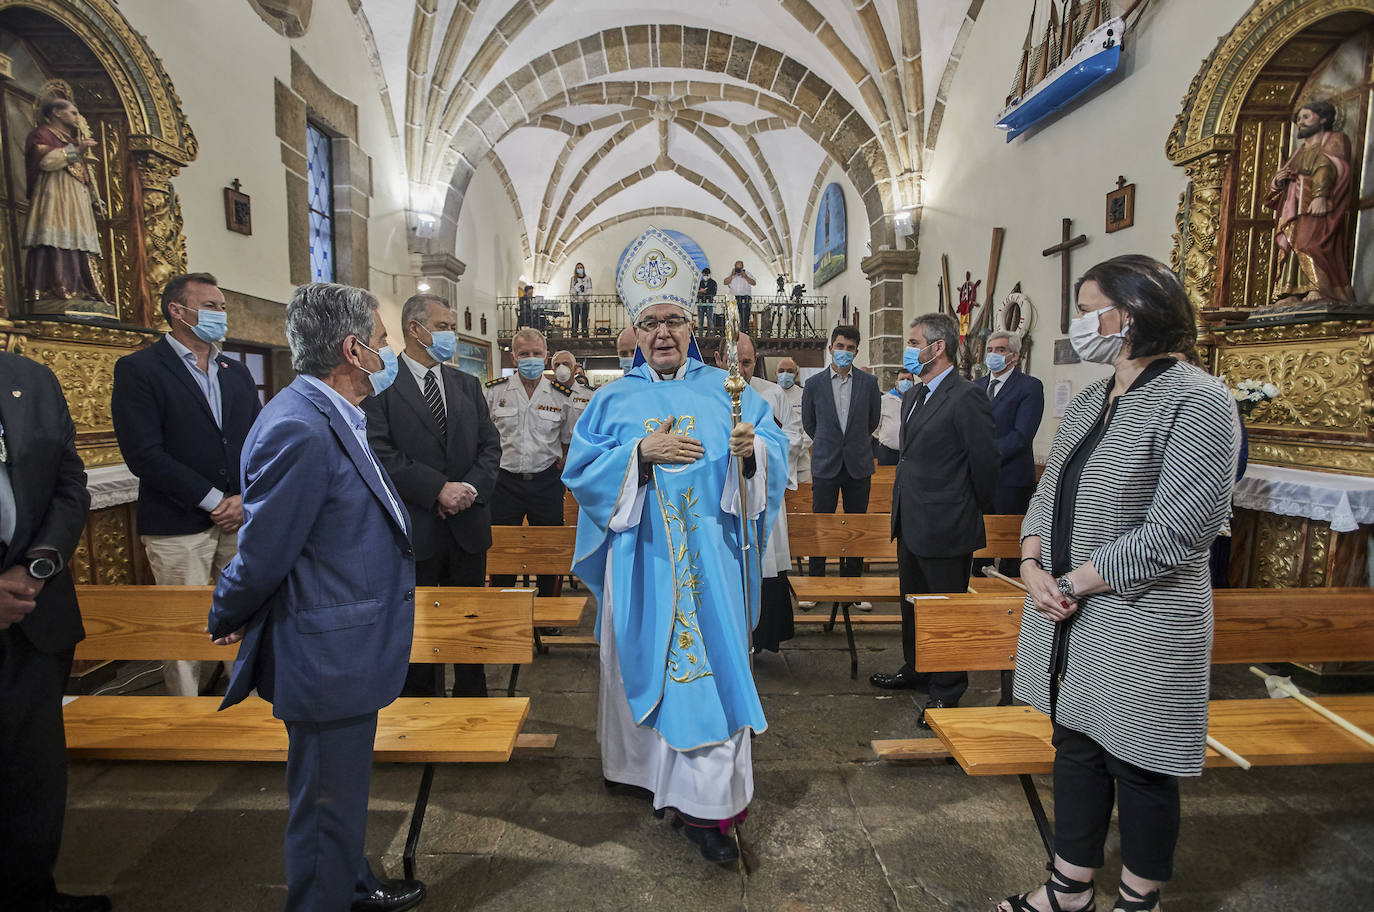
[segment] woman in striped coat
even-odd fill
[[[1069,337],[1083,360],[1113,365],[1115,374],[1086,388],[1070,405],[1056,433],[1049,460],[1022,527],[1022,577],[1029,589],[1018,643],[1015,694],[1053,718],[1056,853],[1050,880],[1036,892],[1008,898],[999,908],[1013,912],[1093,909],[1093,873],[1100,867],[1115,794],[1119,812],[1123,863],[1117,910],[1141,912],[1158,908],[1158,886],[1170,877],[1179,824],[1178,777],[1200,775],[1205,748],[1213,617],[1208,561],[1210,545],[1229,515],[1238,443],[1236,408],[1224,385],[1206,373],[1169,356],[1195,338],[1193,309],[1175,275],[1150,257],[1123,256],[1098,264],[1084,275],[1077,288],[1079,313]]]

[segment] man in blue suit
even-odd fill
[[[1043,382],[1018,370],[1021,341],[1019,335],[1004,330],[990,334],[984,359],[991,373],[974,382],[989,397],[995,422],[1000,464],[992,509],[998,514],[1024,514],[1037,483],[1032,447],[1044,410]]]
[[[812,440],[812,497],[814,513],[835,513],[842,494],[845,513],[866,513],[875,469],[872,438],[881,418],[881,397],[876,378],[852,366],[860,341],[859,328],[849,324],[841,324],[832,331],[830,345],[831,367],[808,380],[803,391],[802,420],[804,431]],[[862,558],[843,558],[841,564],[841,576],[860,576],[862,571]],[[825,557],[810,557],[809,576],[825,576]]]
[[[405,679],[413,634],[415,569],[408,519],[402,500],[368,446],[362,399],[385,390],[398,371],[374,297],[363,289],[313,283],[298,288],[286,309],[286,332],[297,378],[264,409],[245,441],[242,470],[244,520],[237,552],[216,587],[207,629],[216,643],[227,645],[242,640],[223,708],[240,702],[256,689],[284,722],[290,739],[286,771],[290,805],[285,844],[288,912],[331,912],[410,909],[424,898],[425,886],[417,881],[378,881],[363,855],[370,774],[378,711],[395,700]]]

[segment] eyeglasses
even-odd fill
[[[688,317],[677,315],[673,315],[665,318],[647,317],[635,323],[637,328],[645,332],[655,332],[662,325],[666,325],[670,331],[674,331],[691,322]]]

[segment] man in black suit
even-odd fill
[[[477,379],[447,364],[456,350],[456,316],[442,298],[419,293],[406,301],[401,312],[405,344],[396,380],[385,392],[364,401],[369,443],[401,495],[412,520],[417,586],[483,586],[486,582],[486,553],[491,545],[490,501],[494,491],[501,457],[500,437],[489,415],[484,393]],[[454,696],[487,696],[486,683],[482,665],[455,665]],[[405,695],[427,695],[442,691],[432,677],[442,666],[411,665]]]
[[[1007,331],[996,331],[989,336],[985,360],[990,372],[974,383],[988,395],[995,422],[1000,465],[992,512],[998,514],[1025,514],[1037,482],[1032,445],[1043,416],[1045,399],[1042,381],[1019,370],[1021,336]],[[1019,576],[1019,568],[1012,558],[1002,561],[1002,573]]]
[[[872,437],[880,422],[881,400],[877,380],[871,375],[852,366],[859,347],[860,333],[856,325],[842,324],[832,330],[830,345],[831,366],[806,382],[802,398],[802,422],[806,435],[813,440],[811,461],[813,512],[834,514],[842,493],[845,513],[866,513],[874,467]],[[860,576],[862,571],[862,558],[846,558],[841,561],[841,576]],[[822,557],[810,557],[809,576],[824,576],[826,560]]]
[[[961,593],[967,589],[973,553],[986,545],[982,515],[991,509],[998,471],[995,425],[986,395],[956,371],[958,325],[947,314],[929,314],[916,318],[909,326],[904,364],[919,380],[903,397],[899,456],[892,501],[892,535],[896,540],[903,603],[901,607],[904,666],[895,674],[873,674],[871,683],[884,689],[917,688],[928,682],[930,698],[925,708],[955,706],[968,687],[968,672],[944,672],[918,676],[914,666],[914,611],[906,595],[933,593]],[[925,727],[924,708],[918,720]]]
[[[98,912],[112,908],[104,896],[73,897],[56,893],[53,873],[61,841],[67,789],[66,755],[61,702],[76,645],[84,636],[73,581],[66,564],[80,541],[90,501],[83,464],[76,451],[74,426],[58,380],[48,368],[18,355],[0,352],[0,892],[0,907],[17,912],[67,911]]]
[[[161,307],[171,331],[148,348],[121,358],[115,364],[111,406],[115,432],[127,467],[140,479],[136,526],[158,585],[211,585],[237,551],[237,531],[242,522],[240,460],[243,442],[261,408],[255,381],[244,363],[221,354],[217,346],[228,332],[224,297],[212,274],[196,273],[172,277],[161,294]],[[170,695],[193,696],[199,693],[200,662],[166,662],[163,680]]]

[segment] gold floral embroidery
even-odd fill
[[[678,504],[667,502],[662,504],[668,532],[669,554],[673,564],[674,580],[673,630],[669,640],[672,644],[668,657],[668,676],[676,683],[688,683],[713,674],[709,667],[696,615],[700,605],[699,597],[700,579],[697,563],[699,553],[690,550],[688,543],[689,535],[697,529],[695,508],[698,502],[691,487],[679,496]]]

